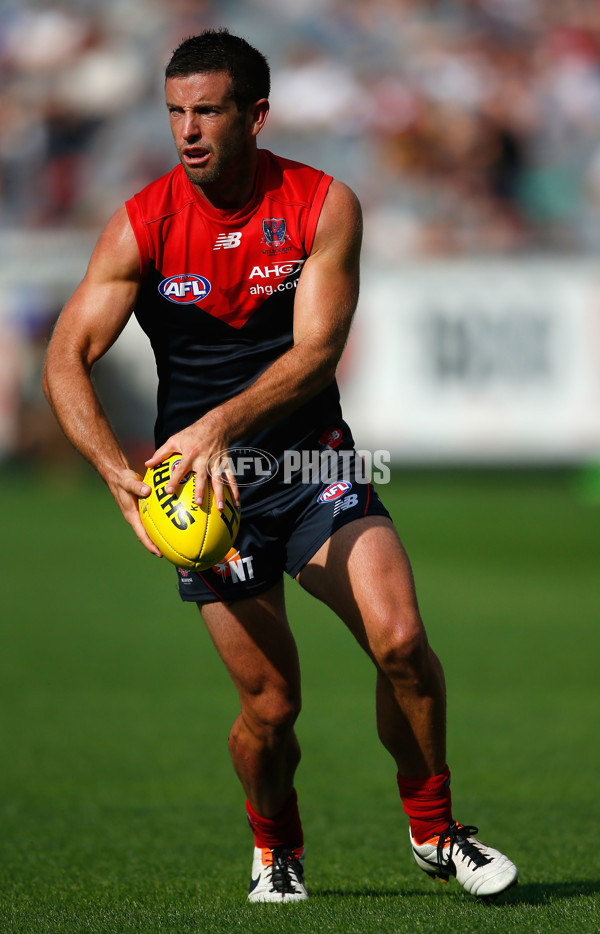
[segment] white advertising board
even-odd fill
[[[364,264],[361,297],[351,337],[339,371],[344,413],[360,449],[389,451],[394,463],[561,464],[600,458],[600,261],[526,257],[482,262],[466,259],[399,264],[393,269]],[[18,323],[28,301],[23,296],[24,283],[47,299],[50,309],[68,298],[86,269],[92,240],[61,233],[55,237],[1,236],[0,287],[0,459],[10,453],[16,429],[26,347],[24,333]],[[122,430],[128,432],[133,419],[139,434],[150,437],[157,386],[153,355],[136,322],[131,321],[108,355],[116,377],[122,402],[112,416],[123,421]],[[38,257],[32,273],[30,255]]]
[[[395,462],[561,463],[576,462],[600,455],[600,272],[591,263],[529,259],[483,263],[454,261],[405,265],[392,271],[368,269],[364,275],[355,326],[340,373],[345,414],[360,448],[389,450]]]

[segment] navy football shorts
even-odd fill
[[[313,483],[303,482],[300,472],[288,486],[265,484],[264,512],[254,505],[250,515],[245,515],[242,499],[242,518],[234,547],[224,561],[200,573],[177,568],[181,600],[207,603],[220,601],[229,602],[260,594],[279,581],[284,571],[293,579],[332,534],[347,523],[364,516],[378,515],[390,517],[371,483],[365,481],[358,463],[353,461],[349,469],[347,463],[342,473],[343,478],[332,482]]]

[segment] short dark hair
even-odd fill
[[[234,99],[239,110],[262,98],[268,98],[270,90],[270,71],[268,63],[264,55],[242,38],[229,33],[227,29],[223,28],[218,30],[206,30],[199,34],[186,39],[175,49],[165,71],[165,79],[223,71],[227,72],[231,79]]]

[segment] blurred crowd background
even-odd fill
[[[391,255],[538,250],[596,250],[600,244],[600,5],[592,0],[296,0],[291,4],[273,0],[116,0],[42,3],[2,0],[0,18],[0,65],[3,86],[0,126],[1,209],[3,225],[42,229],[64,226],[97,229],[106,219],[107,202],[116,205],[174,163],[162,96],[163,65],[181,38],[207,27],[226,26],[252,39],[268,56],[274,73],[272,109],[265,143],[323,165],[358,189],[370,221],[370,246]]]
[[[261,143],[279,153],[318,165],[353,186],[365,210],[365,257],[391,262],[413,258],[594,254],[600,246],[600,3],[590,0],[293,0],[106,0],[0,1],[0,210],[2,253],[0,273],[20,259],[33,263],[48,243],[68,252],[74,233],[87,248],[114,208],[175,162],[163,100],[163,67],[180,39],[208,27],[224,26],[246,37],[268,55],[273,75],[272,110]],[[14,365],[6,321],[16,322],[37,360],[62,295],[50,299],[32,280],[2,299],[0,406],[16,405],[6,388]],[[27,379],[21,379],[17,394],[27,399]]]

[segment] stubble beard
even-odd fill
[[[219,154],[215,154],[214,147],[206,146],[212,157],[208,166],[204,167],[189,167],[179,154],[181,161],[189,181],[196,186],[209,189],[226,179],[234,166],[238,165],[238,176],[243,170],[244,135],[241,129],[227,141],[221,145]]]

